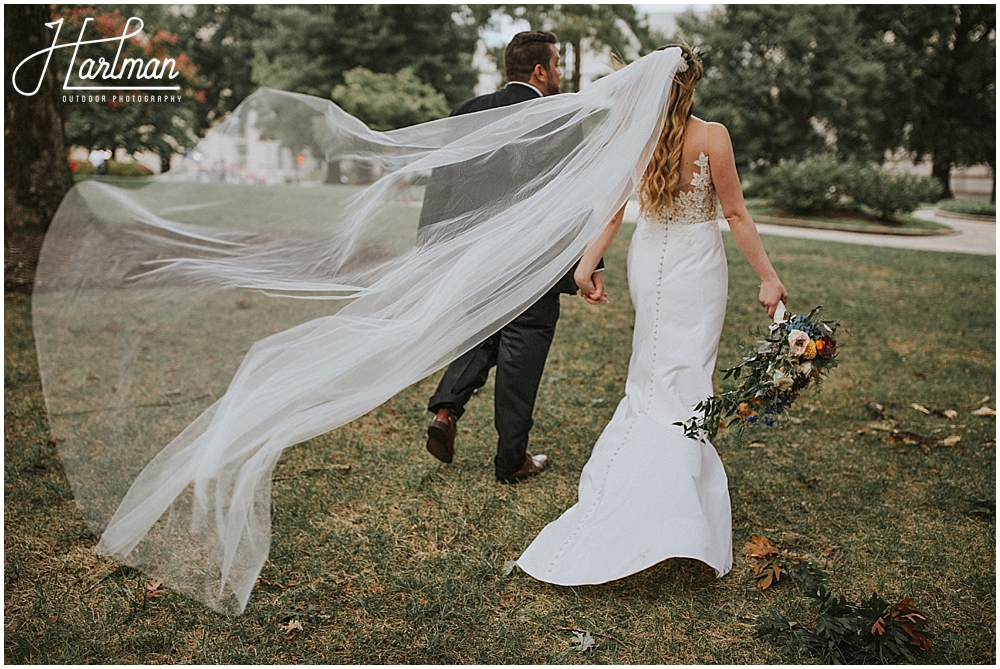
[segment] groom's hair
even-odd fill
[[[527,31],[516,34],[506,48],[504,55],[504,65],[507,80],[525,82],[530,79],[536,65],[540,64],[543,68],[548,69],[552,53],[551,49],[548,44],[558,44],[558,38],[554,33],[543,31]]]

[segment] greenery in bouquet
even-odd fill
[[[700,414],[679,425],[683,426],[685,437],[712,440],[723,423],[736,429],[740,438],[746,429],[760,425],[772,426],[779,422],[803,390],[829,372],[837,363],[836,322],[820,320],[817,316],[823,307],[818,306],[806,315],[791,315],[771,325],[765,337],[757,341],[756,347],[750,347],[741,363],[725,370],[725,380],[731,377],[738,383],[734,389],[708,398],[697,405],[694,410]]]

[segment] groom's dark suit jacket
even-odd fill
[[[522,200],[546,184],[539,176],[572,158],[575,150],[582,140],[582,132],[578,124],[567,124],[565,119],[557,119],[525,136],[526,140],[547,135],[545,141],[529,141],[531,152],[515,142],[491,153],[466,162],[435,169],[427,185],[418,230],[418,236],[426,232],[426,226],[477,212],[488,213],[492,206],[503,207],[513,195]],[[449,116],[454,116],[507,106],[538,98],[540,94],[532,87],[518,83],[512,83],[501,90],[469,99],[457,105]],[[575,294],[578,289],[573,276],[576,264],[548,291]],[[469,217],[469,224],[475,224],[475,215]],[[528,183],[533,184],[530,189],[524,187]]]

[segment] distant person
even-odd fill
[[[537,391],[560,311],[559,293],[575,294],[578,288],[574,278],[575,266],[543,296],[513,321],[450,364],[427,407],[434,417],[428,428],[427,450],[441,462],[449,463],[453,460],[456,425],[473,393],[486,383],[491,367],[496,367],[494,402],[498,445],[494,461],[496,479],[501,482],[516,482],[544,470],[548,456],[528,454],[527,449]],[[454,116],[507,106],[559,93],[561,76],[556,35],[549,32],[529,31],[516,34],[505,50],[504,61],[508,85],[501,90],[464,101],[452,111]],[[435,171],[425,193],[418,238],[435,222],[450,218],[502,197],[503,184],[496,181],[498,165],[511,166],[518,162],[499,152],[489,165],[453,166],[451,170]],[[565,155],[582,136],[580,129],[571,126],[555,132],[545,156],[532,156],[535,171]],[[596,268],[588,280],[603,287],[603,274]],[[474,171],[480,171],[490,179],[475,188]],[[520,184],[523,179],[510,179],[511,184]]]
[[[106,158],[105,151],[101,149],[95,148],[89,153],[89,162],[94,166],[96,175],[101,175],[105,173],[105,168]]]

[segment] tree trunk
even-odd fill
[[[950,179],[951,161],[934,157],[932,160],[932,176],[938,180],[944,187],[944,193],[942,198],[949,199],[955,197],[950,186]]]
[[[5,204],[4,215],[5,231],[16,229],[44,232],[61,200],[73,183],[63,139],[63,124],[52,65],[42,74],[47,58],[39,56],[26,63],[18,73],[18,88],[31,92],[41,77],[41,87],[33,96],[26,96],[14,90],[12,73],[25,58],[51,45],[54,32],[44,25],[51,20],[49,5],[8,5],[4,11],[5,35],[5,143],[4,176]]]

